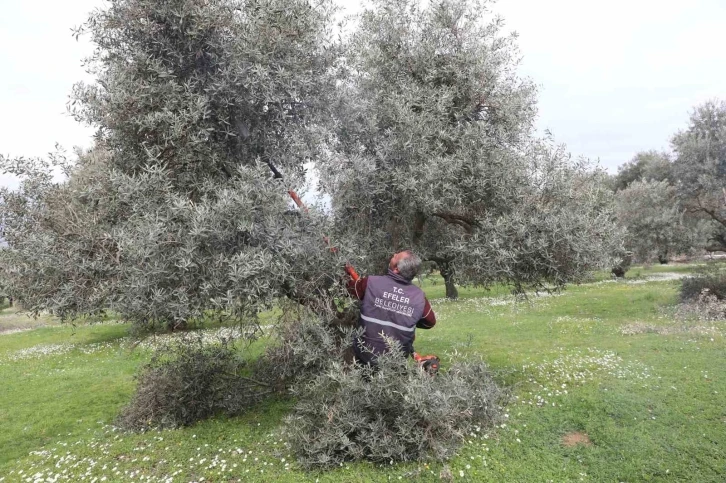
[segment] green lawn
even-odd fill
[[[650,279],[664,272],[684,273],[694,266],[652,267],[628,271],[629,282],[611,282],[606,274],[598,274],[595,283],[572,286],[557,294],[512,304],[506,288],[462,289],[460,302],[442,302],[443,282],[429,279],[424,286],[437,311],[439,323],[435,329],[417,334],[417,351],[442,355],[444,369],[452,356],[482,355],[513,393],[503,426],[471,435],[458,456],[446,464],[454,480],[506,482],[617,481],[726,481],[726,323],[684,328],[670,319],[667,308],[676,303],[678,281]],[[122,434],[109,425],[133,392],[135,370],[149,355],[142,347],[131,348],[125,324],[63,327],[46,320],[45,327],[0,336],[0,482],[36,481],[33,475],[60,475],[56,481],[296,481],[439,481],[442,464],[373,465],[360,462],[322,473],[300,472],[284,445],[280,423],[292,404],[287,401],[272,401],[240,418],[209,420],[187,429],[139,434]],[[0,314],[0,330],[16,324],[19,316],[7,309]],[[673,326],[668,336],[640,328]],[[585,439],[586,444],[565,445],[563,437]]]

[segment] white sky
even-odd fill
[[[557,141],[566,143],[573,154],[600,160],[611,172],[641,149],[667,149],[670,136],[685,125],[692,106],[711,98],[726,98],[726,0],[607,0],[500,0],[493,8],[506,19],[508,29],[517,31],[523,58],[521,73],[533,79],[540,87],[538,128],[551,130]],[[65,105],[73,83],[86,77],[80,61],[92,51],[86,38],[76,42],[71,36],[71,28],[83,22],[88,12],[103,5],[102,0],[0,0],[0,153],[17,156],[45,156],[58,143],[70,150],[74,146],[89,146],[92,129],[78,124],[65,113]],[[337,0],[351,12],[359,3],[351,0]],[[0,185],[15,185],[11,178],[0,176]]]

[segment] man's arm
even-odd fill
[[[351,296],[359,300],[363,300],[367,286],[367,281],[368,277],[363,277],[356,280],[351,279],[350,278],[346,284],[346,288]]]
[[[417,328],[425,329],[429,329],[434,327],[436,323],[436,319],[435,314],[428,300],[425,298],[425,305],[422,318],[416,324]]]

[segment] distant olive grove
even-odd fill
[[[687,126],[671,138],[671,152],[648,151],[639,153],[630,161],[620,167],[617,174],[611,177],[610,183],[616,193],[618,222],[626,229],[625,245],[639,261],[667,263],[669,257],[682,254],[726,251],[726,102],[713,100],[694,108]]]

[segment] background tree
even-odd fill
[[[23,181],[18,190],[2,189],[2,235],[9,247],[0,253],[4,269],[3,277],[9,291],[29,310],[36,313],[42,310],[49,310],[64,318],[70,314],[93,314],[109,307],[106,303],[117,279],[116,244],[110,235],[114,220],[123,216],[117,203],[107,196],[111,188],[104,152],[80,154],[76,167],[62,153],[51,156],[49,160],[39,159],[9,159],[0,157],[5,171],[18,175]],[[58,167],[72,178],[68,182],[54,182],[53,170]]]
[[[691,115],[689,127],[673,136],[672,143],[676,155],[673,166],[674,176],[677,180],[678,196],[690,214],[709,221],[710,227],[706,249],[710,251],[726,251],[726,102],[713,100],[696,107]]]
[[[672,170],[672,161],[668,153],[651,150],[637,153],[630,161],[622,165],[618,169],[618,174],[614,177],[613,184],[614,191],[625,190],[632,182],[648,180],[674,182]]]
[[[96,149],[73,162],[60,159],[36,160],[2,158],[2,168],[26,179],[18,192],[2,191],[2,234],[11,248],[2,254],[12,287],[28,310],[48,310],[65,318],[110,309],[139,324],[184,325],[188,320],[212,313],[239,321],[248,320],[283,296],[327,303],[322,297],[340,263],[320,242],[325,219],[311,214],[302,217],[290,210],[286,189],[302,184],[303,163],[321,147],[318,123],[325,119],[326,94],[334,89],[332,73],[339,51],[330,39],[331,3],[296,0],[114,0],[105,8],[94,12],[78,33],[89,33],[98,48],[88,64],[98,81],[75,87],[70,108],[77,118],[98,128]],[[57,184],[50,175],[54,162],[62,167],[70,180]],[[284,180],[274,180],[267,163],[285,173]]]
[[[667,263],[669,256],[687,252],[694,243],[694,237],[697,233],[685,222],[683,209],[679,205],[676,194],[676,189],[666,181],[634,181],[626,188],[618,192],[617,203],[618,220],[626,229],[625,247],[633,253],[636,259],[641,262],[649,262],[656,259],[661,263]]]
[[[414,0],[378,0],[361,15],[358,27],[350,40],[347,59],[349,73],[337,107],[338,143],[333,156],[323,163],[324,187],[332,196],[333,213],[338,231],[357,239],[358,262],[368,270],[380,271],[386,258],[394,250],[413,247],[427,260],[436,262],[445,279],[448,297],[456,297],[455,282],[486,284],[499,281],[520,285],[547,282],[560,284],[578,279],[604,259],[615,239],[610,195],[599,175],[591,173],[585,164],[572,162],[563,150],[531,136],[535,110],[535,86],[516,75],[518,54],[514,37],[501,34],[503,20],[489,16],[488,1],[438,2],[425,6]]]

